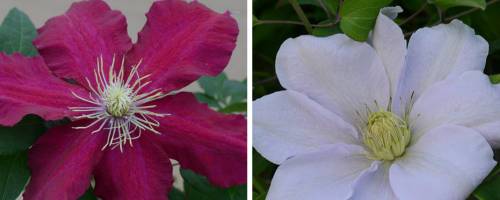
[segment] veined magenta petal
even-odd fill
[[[246,119],[240,115],[227,115],[216,112],[210,109],[207,105],[199,103],[191,93],[182,93],[169,96],[154,103],[159,107],[155,108],[155,112],[172,114],[158,119],[161,125],[157,128],[161,135],[148,134],[143,136],[153,138],[150,140],[160,143],[170,157],[178,161],[181,165],[181,167],[190,169],[207,177],[213,183],[219,186],[226,187],[246,183]]]
[[[179,0],[162,0],[154,3],[147,14],[147,21],[141,32],[138,35],[138,42],[133,47],[127,56],[127,62],[129,65],[136,64],[142,59],[142,64],[139,69],[141,75],[151,74],[153,82],[149,87],[152,88],[162,88],[166,91],[170,91],[181,88],[194,81],[202,75],[215,75],[223,71],[228,62],[234,49],[238,31],[237,22],[232,18],[228,12],[221,14],[215,12],[195,1],[189,3]]]
[[[136,200],[140,199],[155,200],[166,200],[173,183],[172,172],[172,167],[169,159],[167,155],[163,150],[153,143],[142,136],[140,139],[134,141],[133,146],[126,145],[121,153],[119,148],[113,149],[107,149],[103,158],[96,168],[94,172],[96,183],[94,192],[97,196],[107,200]]]
[[[47,120],[54,120],[73,115],[68,108],[70,106],[82,106],[86,104],[81,101],[72,95],[71,91],[83,96],[87,95],[85,89],[65,82],[52,74],[43,61],[42,57],[25,57],[17,53],[9,55],[0,52],[0,124],[10,126],[18,122],[24,115],[31,114],[36,114]]]
[[[104,2],[100,0],[91,0],[74,3],[65,14],[50,19],[38,30],[39,35],[33,42],[49,67],[57,76],[76,80],[83,85],[88,86],[85,80],[86,76],[91,81],[95,81],[93,71],[95,69],[98,57],[103,55],[104,59],[105,67],[110,66],[113,55],[116,54],[118,59],[130,49],[132,44],[127,32],[127,25],[125,17],[119,11],[111,10],[109,6]]]
[[[91,174],[93,169],[100,159],[102,154],[101,147],[105,144],[106,134],[101,133],[91,134],[88,129],[78,130],[71,127],[87,125],[88,121],[79,121],[51,129],[37,140],[29,152],[29,164],[32,174],[31,178],[24,194],[24,199],[29,200],[35,199],[39,200],[50,200],[54,199],[61,200],[73,200],[78,198],[86,191],[90,184]]]

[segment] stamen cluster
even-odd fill
[[[76,129],[87,129],[97,124],[97,129],[91,133],[97,133],[104,129],[108,131],[107,143],[103,146],[102,151],[108,147],[114,148],[119,147],[122,152],[124,144],[128,143],[132,146],[132,140],[138,139],[141,135],[142,131],[147,130],[157,134],[161,134],[154,129],[161,124],[153,117],[161,117],[169,115],[152,112],[148,110],[157,106],[155,105],[145,105],[151,102],[162,98],[167,95],[156,89],[145,92],[141,91],[152,81],[143,82],[149,75],[141,77],[138,72],[138,68],[141,62],[133,66],[125,80],[124,58],[122,59],[121,66],[117,74],[114,69],[115,63],[115,58],[114,56],[107,77],[104,68],[103,56],[97,59],[97,66],[94,70],[95,81],[95,85],[87,78],[88,87],[90,90],[88,98],[83,98],[73,92],[74,96],[83,101],[92,104],[92,106],[76,107],[70,107],[69,109],[75,112],[80,112],[84,113],[74,118],[79,119],[90,119],[95,120],[87,126],[77,127],[73,127]]]
[[[409,126],[405,121],[391,112],[385,111],[370,113],[363,136],[363,143],[370,149],[372,154],[371,157],[378,160],[393,160],[402,155],[405,151],[406,147],[409,143],[411,138]]]

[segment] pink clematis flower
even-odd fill
[[[238,33],[237,22],[227,13],[219,14],[196,2],[187,3],[179,0],[155,1],[147,14],[147,22],[139,34],[137,44],[132,44],[128,35],[125,17],[118,11],[112,10],[101,0],[75,2],[65,14],[48,20],[38,31],[39,35],[34,42],[41,56],[25,57],[19,54],[7,55],[0,53],[0,125],[13,125],[27,114],[36,114],[47,120],[55,120],[67,117],[71,119],[71,123],[51,129],[33,145],[29,155],[29,165],[32,170],[32,176],[24,194],[24,199],[77,199],[89,186],[91,178],[95,178],[95,194],[104,199],[165,199],[172,186],[172,168],[169,158],[179,161],[181,166],[207,176],[210,181],[219,186],[225,187],[246,183],[246,119],[239,115],[224,115],[211,110],[208,106],[198,103],[193,94],[184,92],[175,94],[171,92],[181,88],[204,75],[216,75],[224,69],[230,59]]]

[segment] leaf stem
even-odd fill
[[[420,14],[423,10],[424,11],[428,4],[427,3],[426,1],[417,11],[403,21],[399,23],[400,26],[410,21]]]
[[[292,6],[297,14],[299,18],[302,22],[304,25],[308,33],[312,33],[312,26],[307,17],[300,6],[297,0],[289,0],[289,2]]]
[[[258,178],[254,176],[253,179],[253,186],[258,192],[262,194],[262,193],[266,193],[266,190],[261,182]]]
[[[477,11],[481,9],[479,8],[473,8],[468,10],[467,10],[463,12],[457,14],[446,18],[445,18],[444,22],[445,21],[447,22],[460,17]],[[499,1],[500,0],[492,0],[488,2],[487,1],[486,6],[488,6],[495,3]]]
[[[334,20],[334,18],[332,14],[328,8],[327,7],[324,0],[317,0],[318,3],[322,8],[326,14],[328,18],[332,21]]]
[[[302,22],[298,21],[278,20],[257,20],[255,24],[256,25],[273,24],[282,24],[297,25],[304,26],[306,25]],[[329,22],[331,23],[319,24],[311,24],[311,27],[316,27],[320,28],[329,27],[334,25],[337,23]]]

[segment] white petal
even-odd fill
[[[410,123],[416,139],[431,129],[446,123],[450,123],[472,128],[476,129],[482,133],[485,131],[495,131],[486,127],[479,129],[482,125],[500,120],[500,89],[493,86],[486,75],[478,71],[470,71],[456,77],[451,77],[443,81],[436,83],[425,92],[421,96],[415,103],[410,115]],[[497,128],[496,132],[496,136],[489,139],[496,139],[498,143],[500,140],[500,135]]]
[[[328,150],[306,154],[294,157],[286,161],[279,166],[273,178],[271,186],[268,193],[267,200],[313,200],[336,199],[342,200],[347,199],[352,195],[352,185],[359,176],[367,171],[374,171],[370,166],[372,162],[366,158],[363,148],[359,146],[338,144]]]
[[[365,114],[367,107],[373,110],[378,110],[377,104],[384,108],[388,105],[389,89],[388,78],[384,71],[384,67],[372,47],[367,44],[354,41],[342,34],[335,35],[321,38],[312,36],[301,36],[297,38],[286,40],[279,49],[276,60],[276,68],[278,77],[283,87],[303,93],[327,108],[334,111],[339,111],[339,115],[351,124],[355,124],[359,118],[357,112]]]
[[[403,10],[400,6],[395,6],[393,7],[385,7],[380,10],[380,13],[388,17],[393,20],[396,19],[398,14],[404,11]]]
[[[398,13],[403,11],[400,7],[386,7],[381,10],[379,15],[378,15],[374,29],[368,42],[372,45],[376,52],[379,56],[384,66],[390,82],[391,97],[395,94],[399,80],[400,75],[404,65],[404,61],[406,53],[406,42],[402,30],[392,19],[396,17]]]
[[[429,87],[433,84],[450,76],[456,76],[461,74],[466,71],[474,70],[481,71],[484,69],[486,58],[488,54],[488,44],[481,36],[475,35],[474,30],[469,27],[458,20],[454,20],[448,24],[443,24],[433,27],[420,29],[412,35],[408,46],[408,50],[406,60],[406,65],[403,71],[395,101],[396,110],[402,111],[407,104],[410,97],[413,91],[416,99]],[[404,102],[398,102],[401,98]]]
[[[304,95],[293,91],[281,91],[263,97],[254,101],[253,108],[253,141],[255,149],[273,163],[280,164],[286,159],[295,155],[317,150],[336,143],[357,143],[357,133],[355,129],[336,115],[315,102],[311,100]]]
[[[496,119],[495,121],[488,123],[482,124],[478,126],[473,127],[482,134],[492,147],[493,149],[497,149],[500,148],[500,119]]]
[[[493,168],[496,163],[493,159],[493,152],[486,140],[478,133],[472,129],[454,125],[444,125],[434,129],[427,133],[415,144],[408,149],[402,158],[394,162],[390,170],[390,181],[395,194],[399,199],[412,200],[419,200],[423,199],[430,200],[447,200],[466,199],[469,194],[477,187]]]
[[[397,200],[396,196],[395,196],[390,184],[389,177],[389,171],[390,163],[373,162],[377,163],[376,168],[370,173],[363,173],[354,184],[354,194],[350,200]]]

